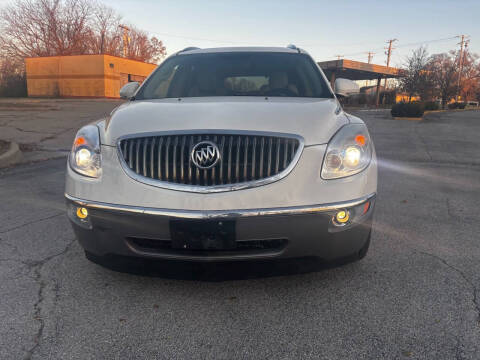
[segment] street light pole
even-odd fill
[[[126,57],[127,57],[128,53],[128,46],[130,42],[130,39],[129,34],[130,28],[124,25],[117,26],[123,30],[123,56]]]

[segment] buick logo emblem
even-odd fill
[[[191,159],[194,165],[201,169],[209,169],[216,165],[220,159],[220,153],[217,145],[210,141],[201,141],[195,145],[192,149],[191,154]]]

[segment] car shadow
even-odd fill
[[[170,279],[215,282],[254,279],[279,276],[285,276],[303,274],[321,271],[346,264],[356,260],[352,257],[346,258],[332,262],[325,262],[320,259],[312,257],[278,260],[267,260],[224,262],[201,263],[197,262],[164,260],[151,260],[120,257],[116,257],[118,256],[100,260],[93,260],[98,264],[114,271],[143,276]]]

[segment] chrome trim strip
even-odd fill
[[[144,207],[125,205],[119,205],[101,202],[80,199],[70,195],[65,194],[66,199],[75,203],[78,205],[96,209],[125,212],[135,214],[143,214],[168,217],[190,219],[205,219],[228,218],[237,218],[261,216],[286,215],[297,215],[328,212],[333,210],[353,207],[361,204],[375,197],[376,192],[361,198],[349,201],[334,203],[304,206],[252,209],[218,210],[181,210]]]
[[[273,132],[243,131],[236,130],[202,129],[197,130],[175,131],[169,131],[131,134],[117,138],[117,155],[122,168],[127,175],[138,182],[156,187],[185,192],[206,193],[213,193],[240,190],[266,185],[280,180],[287,176],[294,168],[298,162],[305,146],[305,142],[303,137],[297,135]],[[281,172],[273,176],[257,180],[234,184],[230,184],[210,186],[200,186],[172,183],[153,179],[139,175],[129,168],[121,154],[120,143],[125,139],[147,137],[175,135],[185,135],[188,134],[219,134],[265,136],[291,138],[299,140],[299,146],[296,153],[289,166]]]

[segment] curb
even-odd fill
[[[423,120],[423,117],[393,117],[394,120],[404,120],[415,121],[419,121]]]
[[[430,114],[443,113],[455,112],[470,111],[479,111],[480,109],[446,109],[442,110],[432,110],[424,111],[424,113],[422,117],[416,117],[418,118],[412,117],[391,117],[395,120],[402,120],[419,121],[424,120],[426,115]]]
[[[442,113],[453,112],[472,111],[479,111],[480,109],[480,107],[476,108],[472,108],[458,109],[447,109],[431,110],[425,111],[424,114],[433,113]]]
[[[13,142],[7,142],[10,144],[9,148],[5,153],[1,154],[0,155],[0,168],[6,167],[14,164],[18,162],[22,159],[22,153],[17,143]]]

